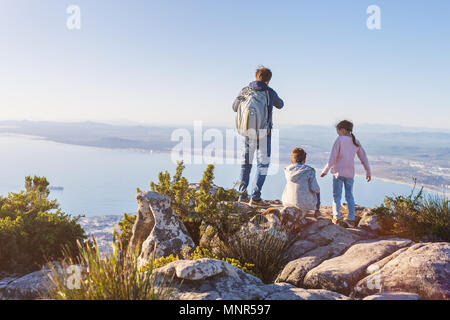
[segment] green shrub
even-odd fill
[[[133,226],[136,220],[137,215],[129,215],[125,213],[124,214],[123,219],[118,223],[119,229],[118,240],[120,243],[120,248],[122,248],[124,252],[127,249],[132,236],[132,232]]]
[[[284,239],[275,237],[268,233],[264,233],[259,237],[234,237],[233,240],[228,242],[227,250],[231,256],[246,264],[253,265],[252,271],[265,283],[272,283],[275,279],[277,275],[288,262],[285,254],[287,250],[292,244],[295,239]]]
[[[170,286],[163,286],[162,284],[167,282],[163,279],[158,278],[153,272],[154,268],[151,262],[145,272],[141,272],[138,266],[138,262],[139,250],[121,255],[120,242],[116,242],[114,233],[113,248],[111,254],[101,258],[95,238],[92,242],[94,246],[78,244],[80,255],[74,259],[68,254],[61,269],[50,265],[51,269],[51,276],[46,292],[42,292],[42,297],[47,299],[62,300],[155,300],[170,299],[171,292],[172,290]],[[85,266],[87,271],[82,272],[80,281],[68,285],[73,273],[68,267],[73,265]]]
[[[416,193],[414,188],[409,196],[402,196],[386,197],[383,204],[377,207],[373,210],[377,215],[380,222],[382,233],[392,235],[409,238],[418,241],[422,240],[433,241],[450,241],[450,215],[448,198],[439,195],[431,196],[423,196],[423,188]]]
[[[172,179],[168,172],[160,172],[158,176],[158,183],[150,182],[151,190],[167,196],[171,198],[171,205],[173,210],[180,218],[185,225],[196,245],[199,244],[202,233],[202,225],[211,225],[222,241],[227,241],[230,237],[240,226],[249,221],[256,212],[235,212],[231,204],[226,202],[237,201],[239,194],[236,190],[230,189],[219,188],[216,193],[211,192],[214,178],[214,166],[210,164],[206,169],[200,182],[199,190],[195,191],[194,189],[189,187],[189,182],[183,175],[184,165],[182,161],[177,163],[176,172]]]
[[[242,264],[241,262],[235,259],[227,257],[228,258],[220,258],[212,253],[206,248],[196,247],[193,252],[190,247],[186,247],[181,254],[182,260],[197,260],[205,258],[217,259],[228,263],[239,268],[244,271],[253,275],[257,275],[253,271],[254,265],[247,263]],[[153,268],[156,269],[164,266],[170,263],[175,261],[180,260],[180,256],[171,254],[169,256],[156,259],[148,265],[143,267],[145,269]]]
[[[292,240],[282,240],[267,234],[257,239],[236,237],[237,232],[244,225],[257,213],[257,209],[241,212],[233,207],[233,203],[238,200],[239,194],[236,190],[219,188],[216,193],[211,192],[214,178],[214,166],[209,164],[202,176],[198,192],[191,189],[187,180],[182,175],[184,168],[183,162],[178,162],[176,173],[172,179],[168,172],[160,172],[158,183],[151,183],[151,190],[171,197],[173,210],[178,214],[190,233],[196,245],[199,245],[200,238],[204,232],[208,232],[208,236],[211,240],[215,236],[219,237],[218,249],[214,258],[233,263],[239,262],[239,265],[260,278],[266,283],[272,282],[278,273],[286,264],[285,253],[292,243]],[[157,261],[158,266],[168,263],[179,258],[174,256],[169,256]],[[205,251],[201,257],[210,255],[210,251]]]
[[[38,269],[48,260],[57,260],[63,256],[63,246],[71,254],[75,255],[78,251],[76,241],[86,239],[85,233],[78,222],[81,216],[73,217],[61,211],[56,200],[49,200],[49,184],[45,177],[25,177],[25,190],[18,193],[11,193],[6,197],[0,197],[0,270],[20,272],[26,272]]]

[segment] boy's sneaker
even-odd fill
[[[240,203],[248,203],[249,202],[249,198],[239,198],[238,201]]]
[[[332,218],[332,223],[336,225],[339,225],[340,221],[341,223],[340,219],[338,219]]]
[[[269,205],[263,200],[261,199],[254,200],[256,199],[251,199],[249,203],[249,205],[253,206],[257,206],[264,207]]]
[[[355,221],[350,220],[346,219],[347,220],[343,220],[345,221],[343,222],[346,227],[349,228],[354,228],[356,225]]]

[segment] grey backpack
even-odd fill
[[[268,135],[269,127],[269,94],[267,90],[263,91],[258,91],[248,88],[243,95],[243,99],[239,105],[236,117],[236,128],[239,134],[253,140],[257,140]]]

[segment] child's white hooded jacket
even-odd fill
[[[317,182],[315,169],[307,165],[299,164],[292,164],[284,169],[287,182],[282,197],[283,206],[297,206],[303,211],[315,210],[317,202],[317,193],[320,193],[320,188]]]

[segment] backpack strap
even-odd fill
[[[267,92],[266,93],[267,109],[267,132],[265,136],[268,137],[270,133],[269,133],[271,129],[270,128],[270,122],[269,118],[270,114],[269,110],[270,108],[270,100],[269,89],[263,91]],[[259,132],[257,132],[257,150],[259,150]]]
[[[267,126],[267,136],[269,136],[271,132],[271,123],[270,102],[270,98],[269,89],[270,91],[269,87],[266,91],[267,103],[267,111],[268,115],[267,120],[268,121]]]

